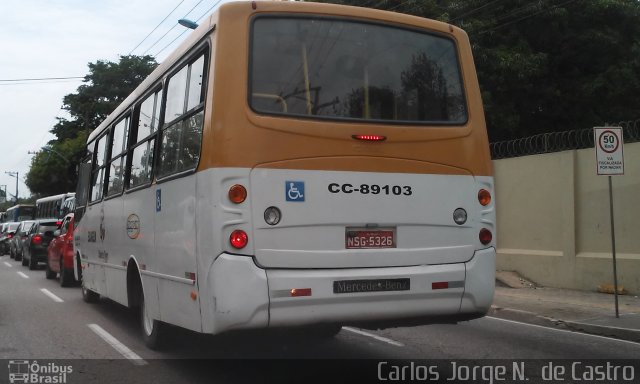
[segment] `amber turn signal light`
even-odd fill
[[[245,187],[239,184],[234,184],[229,190],[228,195],[230,200],[234,203],[239,204],[245,201],[247,196],[247,191]]]
[[[480,189],[478,193],[478,199],[479,203],[483,206],[486,206],[490,204],[491,200],[491,193],[488,191],[484,189]]]

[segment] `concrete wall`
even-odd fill
[[[594,148],[498,160],[494,161],[496,189],[498,270],[516,270],[522,275],[545,286],[586,290],[595,290],[599,284],[613,283],[613,274],[609,209],[608,176],[597,176]],[[640,294],[640,203],[640,142],[624,145],[625,176],[612,176],[614,206],[618,283],[631,293]]]

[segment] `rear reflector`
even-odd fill
[[[311,288],[293,288],[295,289],[291,289],[290,293],[291,297],[311,296],[311,292],[312,292]]]
[[[386,136],[376,135],[352,135],[352,138],[357,140],[368,141],[382,141],[386,140]]]
[[[432,290],[444,289],[448,289],[449,287],[449,283],[447,282],[436,282],[432,283]]]

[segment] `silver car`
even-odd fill
[[[13,237],[9,241],[9,249],[10,257],[15,259],[17,261],[21,260],[23,255],[24,242],[28,239],[28,232],[36,221],[30,220],[26,221],[22,221],[17,228]]]

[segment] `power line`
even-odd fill
[[[561,4],[557,4],[552,7],[547,8],[543,8],[538,11],[510,21],[498,25],[491,28],[486,29],[482,31],[478,32],[478,34],[484,34],[514,23],[525,20],[538,15],[544,12],[550,11],[555,9],[567,5],[577,0],[569,0]]]
[[[172,13],[186,0],[181,0],[175,8],[170,12],[169,13],[148,35],[129,52],[129,55],[131,55],[133,51],[139,47],[144,41],[152,35],[163,22],[167,20]]]

